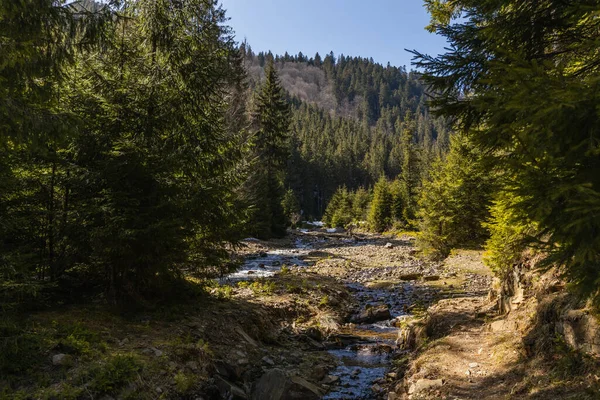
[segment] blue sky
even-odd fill
[[[429,23],[429,18],[421,0],[224,0],[220,0],[230,18],[229,25],[236,31],[236,38],[240,43],[246,37],[254,52],[271,50],[276,54],[283,54],[287,51],[291,54],[296,54],[300,51],[309,56],[313,56],[317,51],[322,55],[333,51],[336,55],[343,54],[353,56],[372,57],[375,61],[385,65],[388,61],[395,66],[405,66],[411,70],[410,60],[412,56],[403,49],[417,49],[422,52],[432,54],[442,53],[446,43],[444,39],[428,32],[423,28]]]

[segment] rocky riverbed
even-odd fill
[[[323,296],[319,302],[320,309],[338,312],[339,318],[308,318],[304,321],[295,321],[290,330],[307,336],[311,353],[328,362],[316,366],[320,373],[301,376],[301,371],[269,358],[270,363],[252,389],[255,399],[319,398],[330,399],[372,399],[387,398],[388,382],[395,379],[394,364],[406,354],[399,339],[401,329],[411,318],[426,311],[429,306],[441,298],[467,293],[483,293],[489,289],[490,277],[476,273],[458,272],[439,263],[427,262],[417,256],[413,237],[407,235],[399,238],[369,235],[334,233],[319,229],[294,232],[287,240],[263,242],[250,238],[245,241],[246,247],[242,252],[244,261],[240,269],[225,280],[239,289],[269,280],[276,281],[288,275],[309,276],[318,281],[320,277],[343,287],[352,296],[345,302],[341,302],[334,296]],[[277,391],[284,386],[301,397],[287,397]]]

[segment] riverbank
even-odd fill
[[[570,377],[558,381],[554,369],[529,356],[523,342],[523,322],[536,313],[527,307],[506,319],[497,317],[496,302],[489,298],[492,276],[482,262],[480,251],[460,250],[443,262],[429,262],[419,257],[410,234],[400,236],[336,233],[320,229],[296,232],[281,240],[261,241],[248,237],[238,255],[244,261],[236,273],[214,282],[191,283],[196,292],[185,301],[155,310],[126,315],[116,314],[98,304],[34,312],[2,331],[17,338],[19,356],[2,362],[13,371],[2,376],[2,398],[79,399],[323,399],[413,399],[540,398],[549,393],[564,399],[567,393],[585,396],[593,376],[587,376],[579,385]],[[567,352],[562,359],[568,370],[574,362]]]

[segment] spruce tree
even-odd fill
[[[457,127],[469,133],[489,164],[500,173],[503,186],[513,194],[516,201],[507,205],[510,209],[524,213],[537,229],[531,238],[548,252],[547,265],[554,263],[564,267],[565,276],[586,294],[598,293],[600,285],[600,196],[600,121],[598,117],[600,64],[598,60],[599,2],[585,0],[562,2],[553,1],[485,0],[477,2],[462,0],[453,1],[431,0],[428,5],[432,14],[431,29],[446,37],[451,45],[447,53],[434,58],[415,52],[418,66],[424,69],[424,78],[436,95],[433,103],[440,114],[457,121]],[[458,14],[466,17],[459,20],[454,19]]]
[[[450,152],[447,157],[438,159],[431,172],[431,178],[424,182],[419,201],[419,213],[421,234],[420,240],[424,248],[437,256],[443,257],[447,256],[452,248],[482,245],[484,241],[488,236],[488,231],[482,225],[489,218],[489,209],[494,191],[492,175],[487,172],[481,162],[481,153],[463,136],[455,136],[452,141]]]
[[[265,80],[257,96],[253,118],[256,130],[253,140],[254,152],[256,157],[252,175],[249,181],[251,194],[255,205],[255,212],[251,222],[250,231],[257,236],[263,238],[284,236],[288,222],[283,210],[282,203],[284,192],[285,168],[289,153],[288,145],[290,122],[290,108],[285,92],[280,83],[272,60],[270,60],[265,73]]]
[[[391,227],[392,221],[392,196],[389,189],[389,183],[386,177],[382,175],[374,187],[373,198],[371,202],[368,218],[368,223],[371,230],[380,233]]]

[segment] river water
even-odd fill
[[[399,328],[395,327],[399,320],[408,316],[406,310],[411,304],[413,285],[407,281],[382,288],[370,288],[358,282],[348,280],[344,282],[357,301],[359,310],[384,304],[389,306],[391,319],[365,324],[346,324],[339,335],[330,338],[325,344],[330,354],[338,359],[338,367],[329,374],[338,378],[325,396],[325,400],[338,400],[351,399],[355,400],[378,399],[378,382],[384,380],[394,357],[400,353],[396,343]],[[293,247],[269,251],[247,258],[239,270],[224,279],[231,281],[251,280],[273,276],[284,266],[308,267],[305,259],[315,247],[314,236],[307,241],[301,236],[296,239]]]

